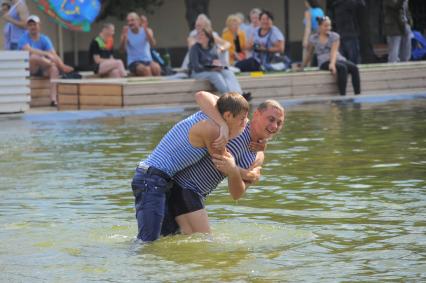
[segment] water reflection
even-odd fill
[[[225,184],[221,185],[206,202],[214,233],[212,238],[197,235],[190,237],[180,236],[165,238],[151,245],[142,246],[135,243],[136,222],[134,218],[133,201],[129,183],[137,162],[151,151],[165,133],[182,115],[168,117],[129,117],[63,122],[30,122],[17,119],[0,120],[0,242],[5,243],[0,250],[1,281],[111,281],[224,281],[241,282],[286,281],[290,282],[371,281],[421,281],[425,279],[426,261],[425,246],[426,188],[425,173],[426,157],[425,100],[382,104],[333,103],[328,105],[307,105],[288,109],[284,132],[269,144],[261,182],[248,190],[246,196],[236,203],[230,199]]]

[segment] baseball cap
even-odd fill
[[[36,23],[40,23],[40,18],[36,15],[30,15],[27,19],[26,23],[27,22],[28,24],[31,20],[32,21]]]

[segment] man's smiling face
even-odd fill
[[[256,110],[253,117],[252,122],[254,132],[257,138],[262,139],[270,139],[282,129],[284,122],[285,117],[284,112],[280,109],[270,105],[266,109],[262,110]]]

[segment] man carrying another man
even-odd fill
[[[230,139],[223,154],[215,153],[211,156],[207,155],[196,163],[178,172],[174,177],[174,186],[171,190],[171,196],[169,200],[170,212],[179,226],[180,232],[184,234],[201,233],[210,233],[207,213],[204,207],[204,200],[219,184],[223,180],[228,176],[228,186],[229,192],[233,199],[237,200],[243,196],[248,186],[258,181],[260,177],[260,170],[264,160],[264,150],[267,141],[280,132],[283,126],[285,114],[283,107],[276,100],[267,100],[258,106],[253,115],[252,121],[246,125],[242,133],[238,137]],[[210,117],[218,124],[223,125],[224,123],[217,110],[218,97],[210,93],[201,91],[196,94],[196,99],[202,111]],[[241,184],[232,184],[229,179],[236,167],[241,174]],[[170,232],[170,228],[163,225],[163,234]]]
[[[263,152],[258,152],[251,147],[264,149],[264,142],[280,131],[284,121],[284,110],[278,102],[269,100],[261,104],[255,112],[253,120],[249,126],[245,122],[247,110],[230,112],[223,106],[233,100],[235,105],[240,104],[245,105],[244,99],[238,94],[226,94],[220,98],[206,92],[200,92],[195,95],[198,102],[204,112],[198,112],[177,124],[163,139],[154,151],[146,160],[141,162],[133,179],[132,186],[135,198],[136,215],[139,229],[138,238],[144,241],[154,241],[161,235],[175,234],[179,229],[175,221],[179,224],[182,233],[189,234],[200,232],[210,232],[207,215],[204,206],[204,199],[227,175],[229,190],[234,199],[239,199],[244,193],[248,185],[258,180],[260,176],[260,167],[263,162]],[[196,124],[192,123],[191,128],[177,133],[178,125],[186,124],[196,117]],[[196,132],[206,134],[206,138],[193,138]],[[231,137],[228,146],[224,148],[229,133]],[[167,167],[177,167],[166,174]],[[163,173],[157,171],[158,167],[162,167]],[[190,153],[197,147],[196,154]],[[238,131],[243,133],[235,135]],[[166,157],[165,152],[170,152]],[[233,95],[231,101],[229,95]]]

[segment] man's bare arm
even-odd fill
[[[228,177],[228,186],[230,194],[234,200],[237,200],[243,196],[245,192],[246,187],[244,182],[241,177],[239,169],[236,165],[234,158],[229,152],[225,151],[225,153],[221,155],[219,154],[213,154],[212,157],[213,162],[218,170],[220,171]]]
[[[264,152],[259,151],[261,152],[258,152],[255,160],[251,166],[251,167],[247,169],[239,168],[240,174],[242,178],[246,185],[246,189],[249,185],[251,185],[255,183],[259,180],[260,176],[260,171],[262,167],[264,160]]]
[[[195,94],[195,99],[202,112],[203,112],[208,116],[218,125],[220,129],[220,133],[217,139],[213,142],[213,147],[218,148],[223,148],[226,144],[229,138],[229,129],[225,121],[219,112],[216,107],[217,101],[220,98],[211,93],[204,91],[200,91]]]
[[[20,3],[16,7],[19,17],[20,20],[17,20],[11,17],[8,13],[3,16],[4,20],[5,20],[13,24],[22,28],[26,28],[26,19],[28,18],[29,14],[28,10],[24,4]]]
[[[147,38],[149,42],[151,47],[155,47],[156,46],[156,42],[153,31],[152,29],[147,27],[148,28],[144,28],[147,35]]]
[[[44,51],[39,49],[33,48],[28,44],[26,44],[23,48],[23,50],[27,51],[31,54],[33,54],[47,57],[51,58],[50,57],[52,54],[48,51]]]

